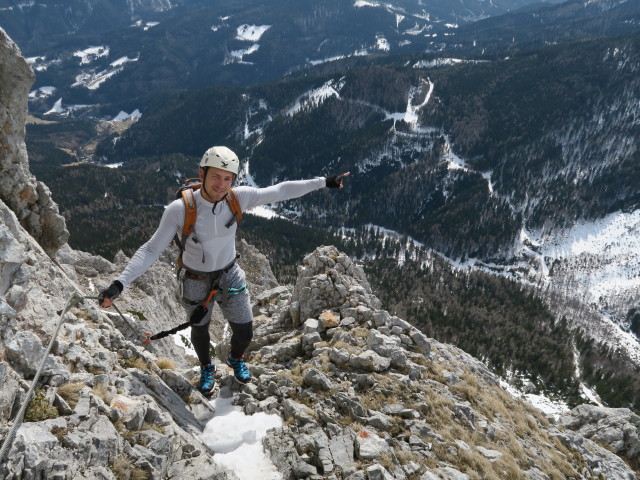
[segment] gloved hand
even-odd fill
[[[339,175],[337,174],[333,174],[326,177],[326,187],[329,188],[343,188],[343,183],[342,183],[344,178],[350,175],[350,172],[347,172]]]
[[[110,307],[113,302],[120,294],[123,290],[123,286],[121,282],[115,279],[108,288],[100,293],[98,297],[98,302],[100,306],[106,307]]]

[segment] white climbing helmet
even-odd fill
[[[237,155],[230,149],[224,146],[215,146],[208,149],[204,154],[201,160],[200,165],[201,168],[212,167],[230,171],[235,175],[238,175],[239,165],[239,160]]]

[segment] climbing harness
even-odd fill
[[[91,299],[97,299],[99,297],[83,296],[76,292],[74,292],[67,302],[67,303],[61,314],[58,322],[44,354],[42,360],[27,392],[23,403],[17,414],[13,424],[6,436],[0,450],[0,463],[2,463],[11,446],[14,437],[18,429],[23,422],[25,413],[31,400],[36,385],[44,368],[46,361],[64,321],[64,316],[70,309],[79,305],[81,301]],[[114,303],[112,305],[123,319],[128,324],[126,319]]]
[[[192,306],[197,305],[188,321],[171,329],[154,334],[147,332],[143,332],[146,337],[142,344],[145,345],[149,344],[151,340],[157,340],[176,333],[200,322],[207,312],[209,303],[217,293],[222,293],[223,297],[221,303],[225,306],[229,296],[237,295],[243,293],[247,288],[246,283],[238,288],[226,287],[225,276],[235,264],[240,255],[236,254],[235,258],[227,265],[223,268],[219,270],[211,272],[199,272],[183,267],[185,277],[197,280],[209,280],[210,284],[210,290],[206,300],[202,303],[193,301]],[[178,281],[181,281],[179,277]]]

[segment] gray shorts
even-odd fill
[[[250,302],[250,298],[247,288],[243,292],[235,295],[229,295],[225,305],[222,292],[216,293],[208,306],[208,311],[202,320],[194,325],[199,326],[207,325],[210,321],[213,307],[218,302],[224,317],[228,322],[239,323],[248,323],[252,321],[253,317]],[[209,279],[196,279],[184,276],[180,282],[182,303],[185,309],[189,318],[197,306],[205,302],[210,292],[210,283]],[[235,263],[229,271],[223,274],[225,278],[221,279],[219,283],[224,284],[228,287],[237,289],[246,284],[245,277],[245,272]]]

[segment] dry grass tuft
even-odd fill
[[[69,383],[62,385],[58,388],[57,393],[73,408],[75,407],[80,397],[79,391],[86,386],[84,383],[76,382],[74,383]]]
[[[112,396],[109,391],[107,386],[103,384],[98,384],[92,389],[92,393],[96,396],[102,399],[105,403],[105,404],[109,405],[112,399]]]
[[[361,338],[366,339],[368,336],[370,330],[368,328],[360,327],[356,327],[351,330],[352,335],[356,338]]]
[[[289,379],[297,386],[301,387],[303,383],[303,370],[300,364],[293,364],[289,369],[281,370],[276,373],[276,375],[285,377]]]
[[[333,344],[333,348],[338,349],[344,350],[353,355],[361,352],[361,349],[343,340],[339,340]]]
[[[155,362],[158,367],[163,370],[176,370],[177,368],[176,364],[175,363],[172,359],[168,358],[160,358]]]
[[[138,357],[134,358],[128,358],[124,360],[124,363],[125,367],[130,368],[135,368],[141,370],[148,370],[149,366],[145,360],[141,357]]]
[[[149,480],[151,477],[150,473],[140,468],[135,467],[131,458],[123,453],[114,458],[111,465],[111,469],[117,480]]]

